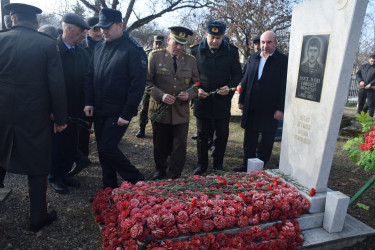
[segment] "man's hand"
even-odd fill
[[[94,108],[93,106],[85,106],[84,108],[84,112],[87,117],[91,117],[93,116]]]
[[[57,125],[59,124],[54,123],[54,133],[56,134],[58,132],[62,132],[67,126],[67,124],[61,125]]]
[[[278,110],[276,110],[274,115],[274,119],[279,120],[283,120],[283,112]]]
[[[371,84],[367,84],[365,87],[365,89],[370,89],[371,88]]]
[[[244,104],[240,103],[239,102],[238,107],[240,110],[244,110],[243,109]]]
[[[223,96],[230,94],[229,93],[229,87],[228,86],[224,86],[219,89],[221,90],[216,93]]]
[[[164,94],[162,98],[162,102],[166,103],[167,104],[171,105],[175,102],[176,98],[173,96],[169,94]]]
[[[364,87],[365,86],[365,82],[363,81],[361,81],[360,84],[360,86]]]
[[[208,97],[210,95],[208,93],[203,90],[204,89],[199,88],[198,91],[198,98],[204,99]]]
[[[118,126],[124,126],[129,124],[129,121],[122,118],[120,116],[117,123]]]
[[[189,99],[189,93],[185,91],[183,91],[179,93],[177,97],[180,101],[188,101]]]

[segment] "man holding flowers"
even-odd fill
[[[214,141],[215,149],[213,152],[213,166],[215,170],[223,170],[223,160],[229,134],[229,125],[231,102],[233,94],[229,89],[237,86],[241,80],[242,76],[242,72],[237,48],[224,39],[226,27],[226,23],[218,20],[209,20],[206,24],[206,39],[191,48],[191,52],[196,58],[201,81],[201,85],[198,91],[198,100],[194,100],[194,114],[197,119],[197,130],[198,136],[197,141],[198,165],[193,174],[199,175],[206,172],[208,165],[208,140],[213,131],[215,131],[215,137]]]
[[[191,85],[199,80],[197,66],[195,58],[190,54],[183,52],[184,47],[187,42],[188,36],[193,34],[192,30],[182,27],[170,27],[171,32],[167,40],[168,47],[164,49],[160,49],[152,51],[149,56],[148,71],[147,79],[148,91],[151,97],[149,108],[149,117],[154,117],[161,107],[169,105],[152,123],[153,131],[154,157],[156,167],[156,171],[153,177],[154,180],[166,178],[168,168],[168,177],[173,179],[179,178],[183,169],[186,158],[186,147],[188,130],[189,114],[189,101],[197,96],[197,88],[190,88]],[[168,166],[167,161],[168,155],[170,157]]]

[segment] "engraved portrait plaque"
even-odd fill
[[[317,102],[320,102],[321,93],[323,84],[325,66],[326,64],[327,53],[329,38],[329,34],[325,35],[307,35],[303,37],[301,55],[296,91],[296,97],[299,98]]]

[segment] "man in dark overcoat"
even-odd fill
[[[239,108],[243,110],[243,114],[241,123],[241,127],[245,129],[244,142],[244,154],[243,165],[233,170],[239,172],[247,170],[247,162],[248,158],[258,158],[266,164],[269,160],[272,152],[275,134],[279,120],[283,120],[287,71],[287,65],[288,61],[287,56],[276,50],[277,42],[275,33],[271,31],[265,31],[261,37],[261,51],[255,53],[249,58],[245,76],[245,81],[242,81],[242,91],[239,98]],[[261,134],[261,140],[258,139]]]
[[[231,102],[234,92],[229,92],[229,88],[235,87],[240,83],[242,76],[241,66],[239,62],[238,48],[223,39],[226,28],[226,23],[218,20],[209,20],[206,24],[206,39],[191,48],[191,53],[195,56],[197,63],[201,85],[198,91],[198,99],[194,101],[194,114],[197,120],[197,143],[198,165],[193,174],[202,174],[207,171],[208,163],[208,139],[212,137],[213,131],[215,131],[213,158],[213,168],[216,170],[223,170],[223,160],[229,134],[229,125]],[[209,95],[209,92],[217,90],[220,89],[215,95]]]
[[[74,187],[79,187],[80,183],[75,179],[69,176],[68,173],[71,169],[77,152],[79,133],[80,126],[87,129],[87,124],[83,119],[84,97],[84,83],[88,73],[89,65],[89,56],[87,51],[77,45],[81,42],[85,35],[84,30],[90,27],[78,14],[68,13],[63,16],[62,23],[63,33],[57,40],[61,56],[63,68],[67,99],[68,113],[68,127],[61,133],[52,135],[52,167],[51,172],[48,177],[49,183],[56,193],[65,194],[69,191],[67,186]]]
[[[103,7],[99,14],[99,22],[96,26],[101,28],[104,40],[98,43],[95,47],[92,59],[92,64],[90,78],[86,84],[85,93],[86,105],[84,109],[86,116],[93,116],[95,111],[94,122],[99,158],[102,169],[104,187],[109,187],[114,188],[118,187],[117,178],[117,173],[125,180],[134,184],[139,181],[144,180],[144,176],[139,171],[127,158],[118,147],[118,145],[126,131],[133,116],[137,114],[138,106],[140,102],[145,88],[147,71],[147,58],[143,49],[127,32],[123,30],[122,15],[120,11]]]
[[[8,31],[1,31],[0,36],[0,157],[0,166],[13,173],[28,175],[30,206],[30,229],[37,232],[44,226],[51,223],[56,217],[55,210],[47,214],[46,191],[47,174],[51,171],[51,139],[52,127],[55,132],[60,132],[66,127],[67,117],[65,89],[62,70],[61,60],[55,40],[48,36],[37,32],[36,28],[37,24],[36,14],[43,12],[38,8],[24,4],[14,3],[3,6],[10,11],[14,26]],[[51,122],[51,112],[53,116],[54,123]]]

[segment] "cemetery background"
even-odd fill
[[[4,184],[14,190],[5,202],[0,205],[0,249],[101,249],[100,231],[93,215],[89,198],[95,194],[102,186],[101,171],[98,160],[95,141],[92,136],[90,145],[91,149],[90,158],[94,163],[76,177],[81,183],[81,187],[77,189],[70,188],[70,193],[65,196],[56,194],[48,186],[47,199],[49,209],[55,209],[58,213],[58,220],[38,233],[32,233],[27,230],[27,216],[29,203],[26,177],[17,175],[8,174]],[[341,148],[347,138],[340,137],[337,143],[329,180],[328,187],[341,192],[351,197],[369,180],[374,173],[369,173],[352,163]],[[152,154],[152,133],[150,124],[146,131],[147,137],[141,140],[135,137],[138,127],[138,119],[134,118],[120,145],[121,148],[134,164],[138,167],[148,180],[151,180],[154,169],[154,164]],[[232,117],[230,128],[230,135],[224,164],[227,171],[241,164],[242,152],[243,130],[240,126],[238,117]],[[348,213],[371,227],[375,228],[375,188],[371,187],[357,202],[370,206],[368,210],[361,209],[354,204],[349,207]],[[196,142],[189,137],[195,134],[196,130],[194,116],[190,122],[188,145],[187,163],[183,172],[183,177],[190,176],[196,165]],[[279,161],[280,143],[276,141],[269,168],[277,168]],[[373,249],[375,245],[375,236],[367,238],[364,242],[356,244],[354,249]],[[344,114],[349,120],[354,121],[354,109],[346,109],[352,112]],[[212,172],[212,163],[207,173]]]

